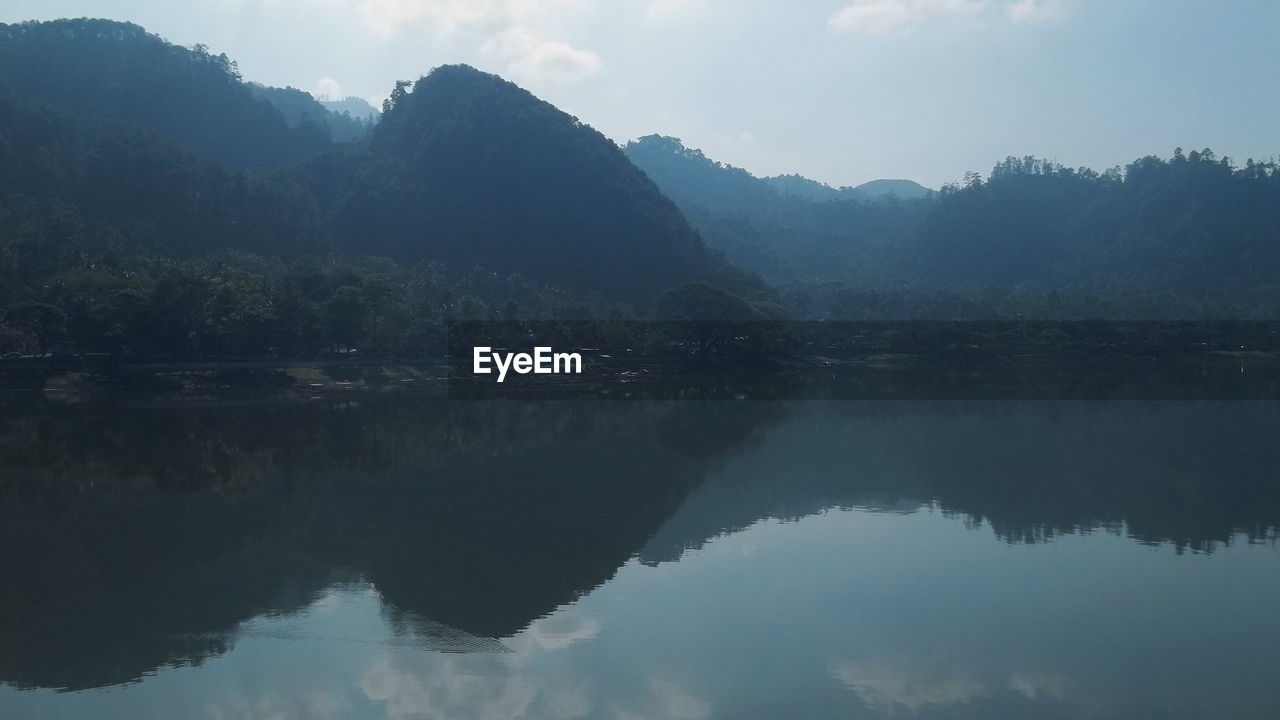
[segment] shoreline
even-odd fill
[[[445,364],[442,360],[284,361],[273,359],[121,364],[110,374],[51,367],[11,369],[0,363],[0,397],[45,397],[66,401],[125,396],[181,401],[229,399],[248,394],[265,399],[318,399],[326,397],[410,393],[456,400],[659,399],[822,399],[1173,399],[1280,400],[1280,352],[1210,350],[1162,354],[1080,353],[869,353],[856,356],[796,355],[733,356],[712,361],[655,356],[589,357],[582,375],[511,376],[500,385],[489,376],[470,375],[468,364]]]

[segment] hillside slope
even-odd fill
[[[202,45],[189,49],[171,44],[133,24],[104,20],[79,19],[0,25],[0,82],[27,99],[40,101],[73,115],[115,119],[136,124],[183,145],[205,157],[233,168],[264,168],[296,162],[328,150],[332,143],[322,128],[309,123],[291,127],[271,103],[255,97],[248,85],[241,80],[237,65],[224,54],[213,56]]]
[[[133,25],[103,21],[57,21],[0,28],[0,115],[0,354],[41,352],[50,347],[163,356],[311,356],[339,350],[416,356],[441,351],[447,321],[645,317],[662,291],[691,282],[713,283],[749,300],[772,297],[758,280],[732,267],[707,246],[668,199],[603,136],[510,83],[465,67],[444,67],[416,84],[398,83],[388,115],[369,136],[340,144],[309,118],[327,110],[302,91],[259,89],[272,100],[258,99],[227,58],[175,47]],[[46,60],[51,67],[45,84],[33,80],[34,68]]]
[[[741,291],[759,291],[762,285],[733,268],[705,244],[676,207],[611,141],[585,124],[505,80],[465,66],[442,66],[410,86],[400,83],[370,141],[370,151],[312,163],[312,182],[333,187],[334,227],[346,250],[412,260],[431,257],[463,267],[479,265],[501,272],[518,272],[554,285],[646,307],[660,291],[682,282],[707,281]]]
[[[1149,156],[1103,173],[1029,157],[1001,160],[986,178],[976,173],[925,198],[866,202],[842,199],[817,200],[825,187],[796,176],[763,180],[715,161],[673,139],[653,136],[627,144],[626,153],[677,203],[698,230],[732,261],[783,287],[791,306],[804,316],[897,319],[1088,318],[1171,319],[1232,317],[1264,319],[1280,317],[1280,173],[1274,162],[1235,162],[1206,150],[1185,153],[1179,148],[1170,159]]]

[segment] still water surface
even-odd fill
[[[1280,406],[1246,402],[442,402],[413,398],[364,398],[357,401],[194,406],[29,406],[5,413],[0,448],[6,469],[0,550],[4,582],[0,647],[0,718],[1075,718],[1274,718],[1280,713],[1279,618]]]

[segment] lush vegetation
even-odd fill
[[[203,156],[233,168],[262,168],[301,160],[326,151],[331,143],[323,130],[312,122],[291,128],[272,104],[255,96],[249,85],[243,82],[236,64],[224,54],[213,55],[202,45],[189,49],[173,45],[133,24],[98,20],[62,20],[53,22],[0,25],[0,83],[22,97],[48,104],[75,118],[108,118],[138,124],[165,138],[179,142]]]
[[[352,116],[350,109],[352,105],[347,101],[342,101],[335,106],[344,108],[340,111],[317,100],[307,92],[292,87],[280,88],[272,87],[250,82],[250,88],[256,97],[267,100],[279,111],[290,127],[300,127],[307,123],[320,127],[337,143],[365,138],[375,123],[371,116],[366,114]],[[354,108],[360,112],[358,103]]]
[[[375,124],[380,115],[378,110],[361,97],[349,96],[341,99],[323,99],[317,101],[325,108],[336,115],[348,116],[356,120],[369,124]]]
[[[733,289],[760,292],[760,286],[709,250],[671,201],[603,135],[508,82],[465,66],[444,66],[413,84],[399,83],[384,106],[384,112],[366,150],[320,158],[306,168],[315,195],[333,207],[333,226],[340,249],[406,259],[427,256],[466,268],[481,265],[503,272],[520,272],[544,283],[627,302],[644,309],[664,289],[682,282],[705,280]]]
[[[653,136],[628,144],[625,152],[674,199],[704,236],[734,261],[784,288],[784,296],[797,314],[809,317],[912,319],[1071,318],[1280,318],[1280,178],[1274,162],[1247,161],[1242,167],[1207,150],[1141,159],[1104,173],[1067,167],[1034,158],[1010,158],[998,164],[986,179],[974,172],[930,198],[881,202],[816,198],[799,192],[782,192],[777,184],[715,162],[675,140]]]
[[[341,114],[302,91],[246,84],[228,57],[172,45],[134,25],[94,19],[0,26],[0,353],[57,348],[176,356],[243,355],[310,356],[352,348],[376,354],[421,354],[440,348],[448,320],[631,318],[773,322],[779,319],[1213,318],[1274,319],[1280,309],[1280,177],[1273,162],[1234,163],[1207,150],[1142,160],[1102,173],[1027,158],[1002,161],[986,179],[974,173],[934,194],[903,180],[836,189],[794,175],[763,179],[709,159],[672,138],[649,136],[620,148],[595,130],[508,82],[464,66],[443,66],[415,82],[398,82],[375,120],[359,102],[343,101]]]
[[[766,294],[761,283],[732,268],[702,242],[673,204],[602,135],[511,84],[463,66],[441,68],[414,84],[398,83],[377,126],[332,112],[302,91],[248,85],[228,58],[174,46],[132,25],[94,19],[0,26],[0,353],[75,346],[78,350],[173,355],[313,355],[352,347],[378,354],[418,354],[442,347],[443,324],[449,320],[644,316],[659,293],[682,282],[709,281],[751,296]]]

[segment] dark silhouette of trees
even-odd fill
[[[248,84],[255,97],[267,100],[278,110],[290,127],[299,127],[305,124],[310,124],[318,128],[335,142],[347,142],[365,138],[375,123],[366,117],[353,117],[348,109],[338,113],[317,100],[311,94],[293,87],[277,88],[254,83]]]
[[[271,102],[256,98],[248,85],[243,83],[237,67],[225,54],[213,55],[202,44],[189,49],[173,45],[133,24],[104,20],[79,19],[0,25],[0,82],[23,96],[58,107],[75,116],[95,116],[134,123],[180,143],[203,156],[235,168],[262,168],[296,162],[323,152],[331,146],[328,135],[312,122],[291,127]]]
[[[663,289],[681,281],[706,280],[746,293],[761,293],[760,284],[729,266],[691,229],[676,207],[603,135],[511,83],[465,66],[444,66],[412,84],[398,81],[370,138],[370,152],[344,160],[349,165],[339,173],[333,224],[341,246],[410,261],[427,256],[463,267],[482,265],[503,272],[515,271],[558,287],[645,306]],[[312,165],[318,182],[328,182],[337,168],[328,160]]]
[[[1274,162],[1247,161],[1242,168],[1208,150],[1185,153],[1179,148],[1169,160],[1150,156],[1105,172],[1070,168],[1038,158],[1009,158],[997,164],[986,179],[974,172],[929,199],[877,203],[816,196],[811,192],[777,192],[778,188],[806,187],[798,178],[768,181],[710,160],[674,139],[653,136],[628,144],[625,150],[679,205],[703,235],[732,261],[759,273],[779,287],[791,307],[805,316],[854,319],[1129,318],[1165,319],[1230,317],[1266,319],[1280,316],[1280,187]]]
[[[1275,318],[1280,312],[1280,182],[1274,162],[1233,163],[1206,150],[1149,158],[1103,173],[1014,157],[926,198],[868,201],[793,177],[767,181],[711,160],[671,138],[652,136],[620,148],[591,128],[506,81],[464,66],[445,66],[414,82],[397,82],[375,126],[336,115],[302,91],[249,86],[229,59],[201,47],[182,49],[127,23],[75,20],[0,26],[0,352],[62,348],[141,354],[311,356],[342,348],[377,354],[421,354],[440,350],[447,321],[633,319],[651,310],[736,322],[747,316],[869,319],[1104,318]],[[778,294],[728,261],[773,280]]]
[[[182,49],[127,23],[81,20],[0,26],[0,311],[3,315],[0,352],[43,350],[56,342],[79,350],[169,355],[310,356],[341,348],[379,354],[440,352],[446,321],[635,316],[618,303],[645,308],[661,290],[683,280],[712,281],[751,295],[767,295],[759,282],[731,267],[705,245],[676,209],[605,137],[509,83],[466,67],[445,67],[414,83],[397,82],[377,128],[333,114],[302,91],[247,85],[231,61],[204,48]]]

